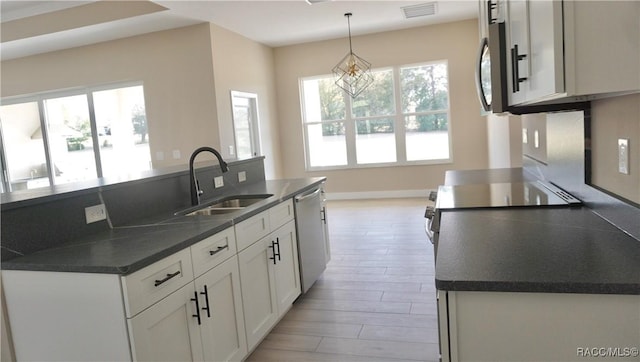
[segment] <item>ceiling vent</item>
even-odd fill
[[[430,3],[425,3],[409,6],[403,7],[401,8],[406,19],[408,19],[425,16],[434,15],[436,14],[436,8],[437,2],[428,2]]]

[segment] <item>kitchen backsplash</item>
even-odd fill
[[[177,211],[190,206],[189,171],[185,170],[167,173],[160,170],[156,176],[65,193],[37,199],[2,204],[1,226],[2,236],[0,244],[2,261],[56,246],[95,234],[109,230],[110,226],[106,220],[85,224],[85,208],[104,202],[108,214],[113,226],[121,226],[141,221],[152,216],[162,210]],[[232,191],[238,184],[238,172],[245,171],[247,183],[265,181],[264,156],[246,160],[229,162],[229,172],[223,174],[217,165],[198,168],[197,176],[200,181],[205,198],[214,198],[222,193]],[[224,176],[224,187],[217,189],[213,189],[213,178],[220,175]]]
[[[640,208],[635,197],[640,191],[640,184],[638,180],[638,160],[640,156],[636,145],[640,144],[640,95],[635,95],[609,99],[593,102],[590,111],[546,113],[546,127],[544,131],[546,142],[546,162],[541,162],[525,155],[523,162],[525,168],[539,177],[551,181],[580,199],[591,209],[602,217],[634,237],[640,241]],[[617,153],[612,153],[610,149],[617,150],[617,138],[628,138],[632,148],[631,155],[630,175],[614,175],[617,171]],[[602,175],[603,169],[607,170],[608,178],[624,178],[625,182],[603,184]]]
[[[625,198],[640,205],[640,94],[626,96],[604,99],[592,102],[591,140],[592,158],[592,184]],[[618,172],[618,139],[627,139],[629,143],[629,175]]]

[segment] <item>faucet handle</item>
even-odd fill
[[[198,196],[202,195],[203,193],[204,195],[204,191],[200,189],[199,184],[199,182],[196,178],[195,183],[196,191]]]

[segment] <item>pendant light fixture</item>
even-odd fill
[[[352,98],[356,97],[370,85],[374,80],[371,71],[371,64],[354,53],[352,49],[352,43],[350,27],[350,18],[353,13],[345,13],[344,16],[347,17],[349,34],[349,52],[333,69],[333,73],[335,77],[335,84],[347,92]]]

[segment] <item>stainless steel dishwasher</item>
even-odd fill
[[[298,195],[294,198],[299,262],[302,291],[305,294],[326,268],[325,242],[324,235],[324,226],[322,216],[321,186]]]

